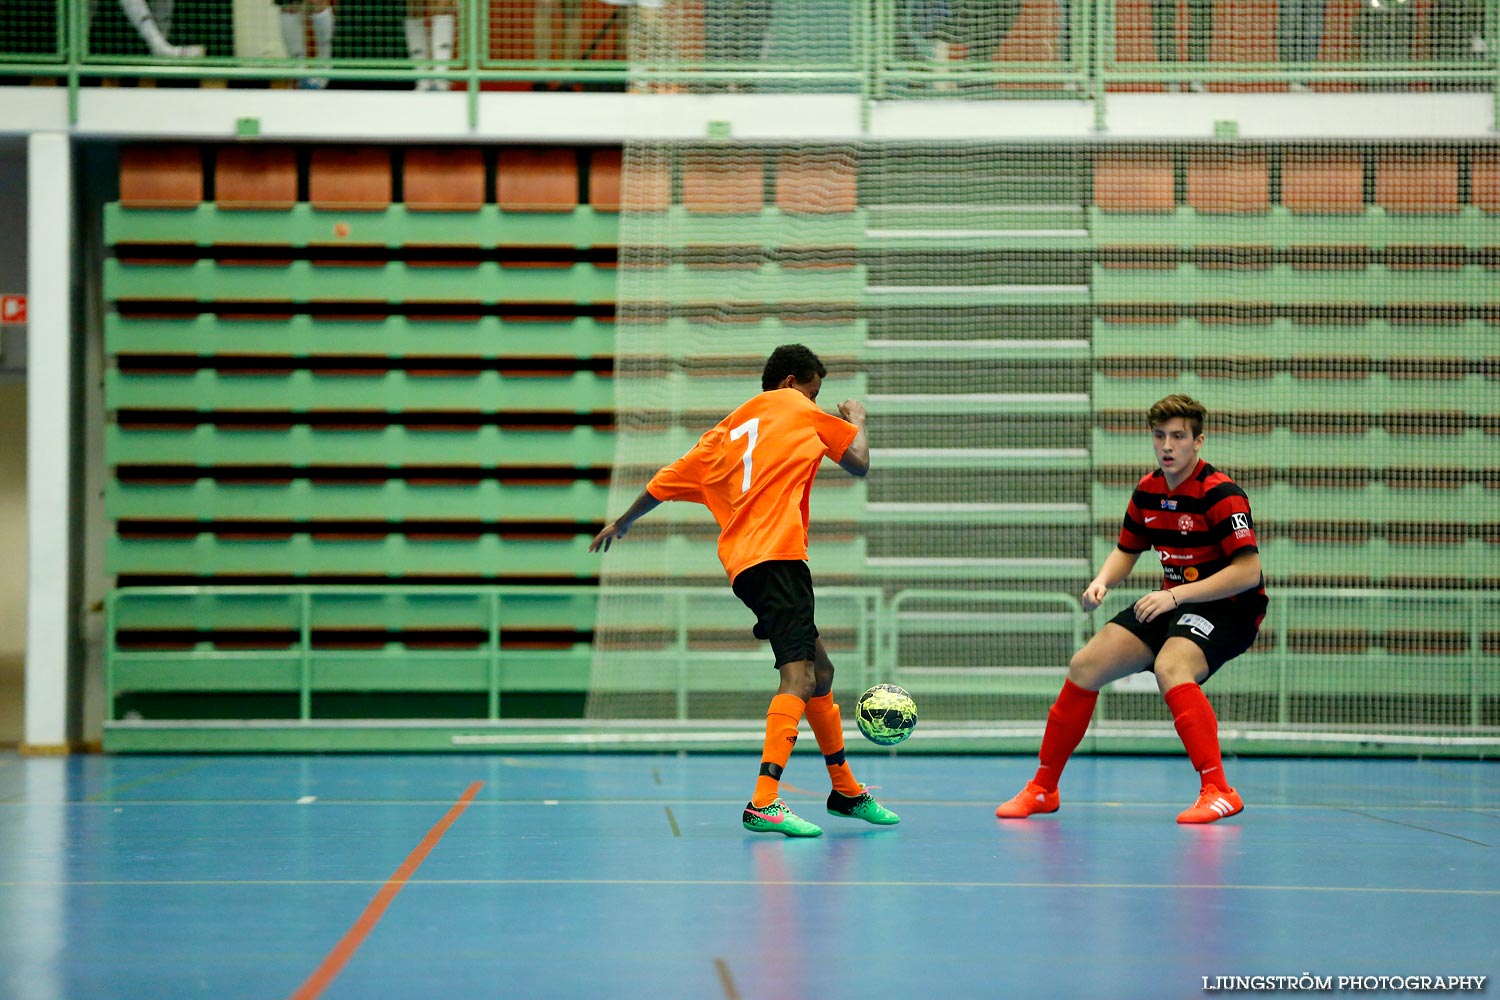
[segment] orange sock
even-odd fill
[[[798,726],[807,704],[801,699],[791,694],[778,694],[771,700],[766,719],[766,732],[760,769],[751,803],[758,808],[770,805],[779,796],[779,781],[796,741]]]
[[[1085,734],[1098,698],[1098,693],[1082,688],[1066,678],[1058,697],[1049,712],[1039,753],[1039,766],[1034,781],[1047,791],[1056,791],[1063,768]]]
[[[1165,700],[1174,718],[1174,724],[1195,769],[1200,773],[1200,787],[1214,786],[1221,790],[1230,790],[1229,785],[1224,775],[1215,713],[1199,685],[1192,682],[1184,682],[1173,687],[1165,693]]]
[[[854,778],[845,758],[845,748],[839,706],[834,702],[831,691],[825,695],[812,697],[806,704],[806,717],[812,729],[825,761],[834,789],[844,796],[854,797],[860,795],[863,788]]]

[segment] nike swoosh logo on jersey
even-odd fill
[[[1159,518],[1153,516],[1145,517],[1144,522],[1149,525]]]

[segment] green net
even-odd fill
[[[775,344],[801,341],[820,353],[829,369],[823,402],[856,396],[869,406],[873,472],[856,482],[828,464],[812,495],[811,566],[819,595],[819,621],[848,698],[869,680],[901,683],[915,694],[929,740],[976,744],[1039,730],[1074,648],[1161,577],[1151,552],[1097,613],[1084,614],[1076,598],[1113,546],[1131,487],[1154,464],[1144,410],[1165,394],[1185,391],[1210,409],[1203,458],[1233,475],[1250,496],[1272,604],[1258,643],[1210,682],[1227,740],[1271,744],[1494,740],[1500,720],[1500,524],[1494,514],[1500,467],[1493,243],[1500,234],[1494,151],[1446,144],[1136,147],[877,143],[792,146],[632,143],[626,155],[617,358],[618,447],[610,512],[622,512],[651,474],[757,389],[760,363]],[[703,508],[671,503],[644,519],[605,560],[590,718],[758,719],[774,682],[768,648],[749,638],[750,617],[729,591],[714,554],[715,527]],[[1107,689],[1093,731],[1102,741],[1170,736],[1170,722],[1148,674]]]

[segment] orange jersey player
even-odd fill
[[[779,796],[779,783],[805,714],[816,738],[832,782],[827,811],[884,826],[900,821],[855,780],[846,760],[840,711],[832,696],[834,668],[816,629],[812,580],[807,564],[810,489],[825,456],[853,475],[863,477],[870,467],[864,405],[850,398],[839,405],[839,417],[824,411],[815,402],[827,371],[815,353],[801,345],[783,345],[770,354],[762,374],[762,392],[740,405],[708,432],[681,458],[660,470],[626,512],[599,531],[589,550],[607,550],[615,539],[624,538],[633,522],[666,500],[683,500],[707,505],[720,528],[718,551],[734,592],[755,615],[754,637],[770,642],[781,681],[767,713],[763,754],[754,792],[741,817],[745,829],[794,836],[819,836],[821,828],[793,814]]]

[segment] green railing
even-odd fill
[[[693,696],[763,694],[768,676],[765,650],[745,639],[746,613],[725,587],[588,587],[131,587],[111,594],[106,606],[106,744],[116,749],[433,749],[556,742],[557,736],[658,724],[668,733],[730,725],[688,710]],[[1262,641],[1211,682],[1226,743],[1243,752],[1297,752],[1322,746],[1335,752],[1401,753],[1419,747],[1447,753],[1491,755],[1500,743],[1500,593],[1477,591],[1285,588],[1273,590]],[[886,679],[907,685],[929,711],[922,750],[1032,750],[1046,708],[1061,683],[1071,651],[1132,597],[1125,588],[1090,616],[1071,595],[1012,591],[904,590],[888,597],[875,587],[827,587],[819,595],[830,645],[847,693]],[[1091,731],[1095,749],[1163,749],[1175,744],[1148,676],[1107,690]],[[576,715],[544,723],[501,708],[507,695],[541,691],[630,696],[666,692],[664,717],[634,722]],[[218,712],[198,718],[137,717],[122,698],[210,693],[226,700]],[[505,648],[511,631],[591,632],[608,624],[628,641]],[[392,696],[398,710],[363,718],[320,710],[319,700],[353,693]],[[423,698],[465,697],[473,712],[422,716]],[[500,725],[552,728],[526,736],[484,737]],[[426,645],[379,641],[386,635],[440,637]],[[280,714],[254,712],[270,695],[283,699]],[[357,649],[339,636],[353,627],[361,633]],[[319,744],[318,727],[339,731]],[[245,704],[244,718],[224,709]]]
[[[866,100],[910,98],[979,99],[1013,96],[1095,99],[1100,120],[1108,92],[1145,89],[1367,88],[1468,89],[1500,94],[1500,0],[1460,10],[1393,0],[1376,7],[1350,0],[1326,0],[1318,60],[1298,51],[1292,25],[1275,25],[1275,4],[1216,5],[1215,21],[1176,51],[1189,60],[1161,59],[1168,51],[1152,43],[1149,4],[1121,5],[1114,0],[1002,5],[965,24],[944,28],[945,7],[924,0],[815,0],[777,7],[762,23],[747,26],[730,3],[638,8],[578,4],[456,0],[454,57],[442,62],[413,60],[402,40],[402,6],[363,0],[337,7],[331,58],[296,61],[248,52],[252,27],[229,21],[228,4],[193,21],[193,7],[179,2],[175,43],[205,39],[202,58],[149,58],[112,0],[35,0],[0,29],[0,75],[64,79],[72,88],[101,77],[146,77],[292,81],[312,75],[352,84],[433,79],[464,85],[470,95],[494,85],[582,86],[857,94]],[[255,36],[275,38],[277,8],[266,2]]]

